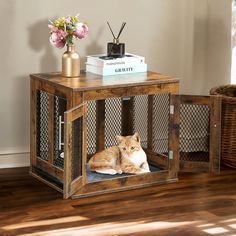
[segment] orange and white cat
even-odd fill
[[[117,136],[118,146],[113,146],[106,149],[96,154],[90,159],[88,163],[91,171],[94,171],[99,173],[108,174],[114,175],[115,174],[129,173],[138,174],[150,172],[149,166],[147,162],[147,158],[145,153],[141,146],[140,141],[140,137],[138,133],[133,134],[135,135],[129,136]]]

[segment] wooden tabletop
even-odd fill
[[[48,73],[32,74],[29,76],[33,79],[41,80],[45,82],[59,86],[61,86],[72,89],[76,91],[82,91],[98,89],[121,87],[128,86],[126,87],[134,86],[147,85],[173,83],[178,83],[179,79],[170,76],[148,71],[147,73],[136,73],[119,75],[111,76],[104,76],[104,77],[95,74],[82,72],[80,77],[72,78],[61,77],[61,73],[56,72],[54,73]]]

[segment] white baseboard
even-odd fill
[[[29,152],[25,152],[17,153],[11,152],[13,153],[0,153],[0,169],[5,168],[23,167],[31,165],[30,164],[30,154]]]

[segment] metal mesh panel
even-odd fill
[[[106,99],[105,102],[105,148],[112,146],[117,144],[115,139],[116,135],[121,135],[122,130],[122,100],[119,98],[113,98],[109,99]]]
[[[203,105],[181,104],[180,109],[180,160],[187,161],[209,161],[209,155],[208,151],[209,143],[209,129],[210,109],[207,105]]]
[[[170,94],[167,93],[163,94],[158,94],[153,96],[153,151],[159,153],[166,154],[168,153],[168,149],[169,129],[169,111],[170,107],[169,100],[169,95]]]
[[[49,137],[48,130],[49,110],[49,97],[47,93],[39,90],[37,93],[37,140],[37,156],[44,160],[48,160],[48,148],[49,150],[48,141]]]
[[[83,118],[81,117],[72,122],[72,143],[71,164],[71,170],[72,180],[73,180],[82,175],[82,153],[83,147],[82,136],[83,122]]]
[[[87,104],[88,109],[87,116],[87,154],[90,155],[95,153],[96,151],[96,101],[88,101]]]
[[[148,122],[148,96],[146,95],[142,95],[144,96],[135,96],[134,99],[134,130],[139,133],[141,140],[141,144],[143,148],[147,148],[147,140]]]
[[[61,144],[64,143],[64,123],[60,123],[63,122],[64,122],[64,113],[66,110],[66,100],[63,98],[56,96],[54,98],[54,165],[58,167],[63,169],[64,167],[64,145]]]

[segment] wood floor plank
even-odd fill
[[[88,198],[63,200],[61,194],[28,175],[28,168],[15,168],[13,169],[0,169],[0,235],[44,235],[50,236],[59,235],[100,236],[111,235],[133,235],[137,236],[148,235],[186,235],[190,236],[194,235],[223,235],[228,236],[236,234],[236,170],[223,170],[220,175],[197,174],[180,174],[178,182],[122,192],[102,195]]]

